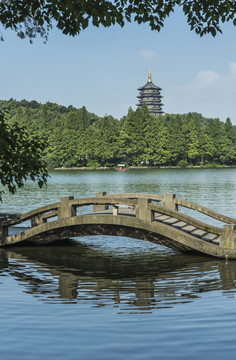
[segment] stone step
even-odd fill
[[[172,217],[168,218],[170,219],[164,220],[165,223],[172,225],[180,221],[176,218]]]
[[[181,228],[186,225],[187,225],[187,223],[183,221],[178,221],[178,222],[173,224],[174,227]]]
[[[197,229],[193,231],[192,230],[191,234],[200,238],[202,238],[206,233],[206,231],[199,229]]]
[[[206,233],[203,237],[202,235],[202,239],[208,241],[212,241],[219,237],[217,234],[210,233]]]
[[[171,217],[167,215],[162,215],[158,217],[157,220],[160,221],[165,221]]]
[[[155,212],[155,219],[157,219],[161,216],[163,216],[163,214],[161,213]]]
[[[195,227],[191,225],[186,225],[188,226],[184,226],[180,229],[186,232],[190,232],[189,233],[197,229],[195,228],[197,227]]]

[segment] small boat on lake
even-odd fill
[[[114,169],[117,171],[126,171],[130,169],[128,168],[127,168],[125,164],[118,164],[116,168]]]

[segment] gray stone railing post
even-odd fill
[[[119,214],[119,206],[115,204],[113,204],[113,214],[114,216],[118,216]]]
[[[138,205],[136,209],[136,217],[141,220],[143,220],[150,221],[150,222],[154,221],[154,213],[150,208],[149,210],[148,205],[151,201],[150,199],[144,198],[138,198]]]
[[[236,249],[236,225],[228,225],[228,224],[223,226],[223,233],[220,237],[220,246],[226,249]]]
[[[4,227],[3,224],[3,222],[7,219],[3,218],[0,218],[0,243],[3,244],[5,243],[5,239],[8,235],[8,227]]]
[[[174,201],[174,200],[176,196],[177,195],[173,194],[165,193],[164,196],[164,200],[163,198],[162,204],[163,206],[169,208],[169,209],[178,211],[178,206]]]
[[[107,205],[94,205],[93,208],[93,212],[98,212],[102,211],[110,209],[109,208],[109,206]],[[104,192],[99,192],[101,193],[97,193],[96,192],[95,197],[102,197],[106,195],[108,193]]]
[[[68,218],[71,217],[76,216],[76,209],[71,205],[70,205],[69,201],[74,199],[74,196],[70,196],[68,197],[62,197],[60,200],[60,205],[58,209],[58,219]]]
[[[31,219],[31,227],[33,227],[47,222],[47,219],[45,219],[41,216],[43,215],[37,215]]]

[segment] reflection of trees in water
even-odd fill
[[[117,257],[112,254],[101,252],[85,245],[76,243],[72,241],[69,245],[44,247],[16,247],[9,250],[0,249],[0,271],[5,271],[19,281],[24,287],[24,291],[47,301],[77,302],[82,301],[89,302],[94,306],[112,305],[130,309],[149,310],[153,308],[171,307],[176,303],[192,302],[194,298],[201,296],[201,292],[216,290],[230,290],[235,289],[236,269],[236,263],[233,261],[226,263],[222,260],[172,253],[150,253],[121,257]]]

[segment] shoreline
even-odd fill
[[[204,166],[201,165],[197,166],[188,166],[184,167],[174,166],[155,166],[151,167],[145,166],[131,166],[126,169],[132,170],[136,170],[141,169],[139,170],[147,169],[151,169],[149,170],[156,169],[205,169],[215,169],[232,168],[236,168],[236,164],[235,166],[226,165]],[[115,170],[115,167],[99,167],[95,168],[91,167],[75,167],[67,168],[63,167],[61,168],[54,168],[49,170],[54,171],[92,171],[97,170],[95,171],[110,170]]]

